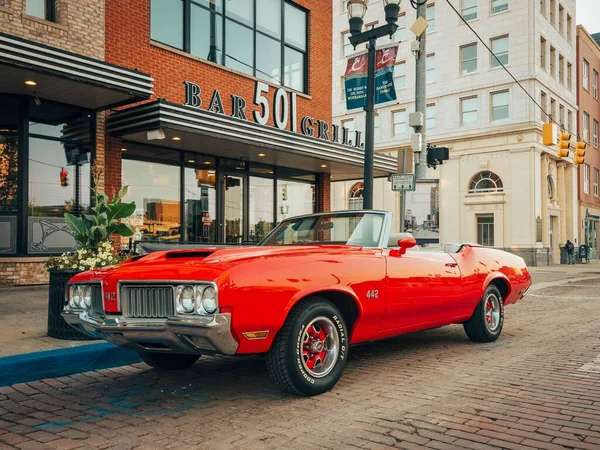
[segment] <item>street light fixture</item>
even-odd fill
[[[375,76],[376,42],[377,38],[387,36],[392,37],[398,27],[397,23],[401,0],[383,0],[387,24],[362,32],[363,20],[368,7],[367,0],[347,0],[350,34],[349,40],[354,48],[361,43],[368,42],[367,100],[364,108],[366,113],[364,179],[363,204],[364,209],[373,209],[373,179],[374,139],[374,94],[375,90],[374,81]]]

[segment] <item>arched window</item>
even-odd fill
[[[553,180],[551,176],[549,175],[548,174],[547,181],[547,186],[548,198],[549,200],[553,200],[554,198],[554,192],[555,192]]]
[[[363,209],[363,192],[364,186],[363,182],[358,182],[353,185],[350,190],[349,199],[349,210],[359,210]]]
[[[469,189],[469,193],[482,193],[499,192],[503,192],[503,184],[501,179],[497,175],[492,172],[488,171],[481,171],[474,176],[471,180]]]

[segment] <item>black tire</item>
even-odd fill
[[[191,366],[199,359],[201,355],[189,354],[176,354],[168,353],[148,352],[138,353],[144,362],[154,368],[165,370],[179,370],[187,368]]]
[[[501,293],[497,287],[489,284],[471,318],[463,324],[466,333],[470,340],[477,342],[492,342],[498,339],[502,331],[504,320],[504,305]],[[498,316],[494,321],[490,316],[486,317],[486,306],[489,302],[498,306],[497,312]]]
[[[344,319],[337,307],[322,297],[312,296],[303,301],[291,310],[284,325],[275,339],[267,355],[267,367],[269,374],[275,383],[283,390],[294,395],[305,396],[317,395],[328,391],[337,383],[343,372],[348,356],[348,330]],[[333,326],[328,329],[332,340],[338,339],[337,352],[327,352],[332,365],[328,371],[318,376],[312,375],[303,360],[305,356],[305,348],[309,341],[304,342],[303,338],[308,335],[308,327],[314,319],[326,318]],[[322,369],[329,365],[326,356],[323,360]],[[315,322],[319,326],[327,321]],[[331,346],[332,341],[328,340],[327,345]],[[313,366],[313,370],[318,370],[317,366]]]

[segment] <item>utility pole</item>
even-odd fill
[[[426,63],[427,59],[426,44],[426,29],[421,35],[419,39],[420,43],[420,48],[416,58],[416,73],[415,96],[415,111],[423,114],[423,127],[415,127],[415,132],[422,134],[422,152],[414,154],[415,164],[415,180],[426,179],[427,158],[426,133],[426,74],[427,68]],[[417,1],[417,20],[420,17],[426,20],[427,6],[425,0]]]

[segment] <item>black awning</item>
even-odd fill
[[[9,35],[0,32],[0,93],[34,96],[39,98],[96,110],[100,110],[147,99],[153,94],[153,80],[149,75],[59,49]],[[35,85],[26,84],[26,82],[35,82]]]

